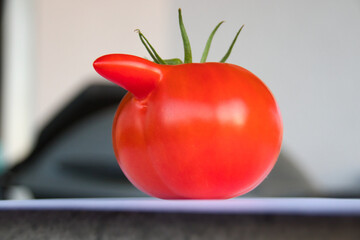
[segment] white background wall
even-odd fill
[[[164,57],[182,57],[183,53],[177,18],[177,9],[181,7],[193,50],[194,58],[199,59],[208,35],[216,24],[222,20],[226,21],[215,36],[209,60],[216,61],[222,57],[239,27],[246,24],[228,62],[243,66],[258,75],[271,89],[279,103],[284,123],[284,141],[283,148],[296,160],[299,167],[305,171],[315,186],[330,190],[360,188],[360,93],[360,0],[305,0],[301,1],[275,0],[224,0],[220,1],[190,0],[133,0],[129,1],[109,0],[34,0],[36,12],[36,57],[37,69],[35,85],[35,118],[38,129],[64,104],[83,87],[98,78],[92,68],[93,60],[103,54],[116,52],[127,53],[142,56],[148,56],[133,30],[139,27]]]

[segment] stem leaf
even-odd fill
[[[240,29],[238,31],[228,50],[224,56],[220,61],[222,63],[226,62],[226,61],[230,55],[233,47],[240,33],[244,26],[243,24]]]
[[[180,29],[183,41],[184,49],[184,63],[192,63],[192,55],[190,43],[189,39],[186,32],[182,17],[181,11],[180,7],[178,11],[179,15],[179,21]]]
[[[156,51],[152,46],[145,36],[143,35],[139,29],[134,30],[137,32],[141,41],[150,55],[153,59],[155,63],[161,64],[165,65],[166,64],[164,60],[160,57]]]
[[[215,28],[211,33],[206,43],[205,49],[204,49],[201,60],[200,59],[200,63],[202,63],[206,62],[206,61],[209,51],[212,41],[213,38],[217,30],[224,21],[221,21]]]
[[[167,65],[176,65],[183,64],[182,60],[181,60],[178,58],[174,58],[170,59],[164,59],[164,61],[166,64]]]

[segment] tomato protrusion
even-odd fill
[[[162,75],[160,65],[139,57],[134,56],[125,54],[110,54],[100,57],[94,61],[93,65],[95,69],[100,75],[109,80],[122,87],[132,93],[133,93],[136,98],[140,99],[144,99],[157,85],[160,80]]]

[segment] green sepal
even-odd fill
[[[202,63],[206,62],[206,61],[209,51],[212,41],[213,38],[217,30],[224,21],[221,21],[215,28],[211,33],[206,43],[205,49],[204,49],[201,60],[200,59],[200,63]]]
[[[179,17],[179,24],[183,42],[184,48],[184,62],[178,58],[167,59],[163,60],[158,54],[147,39],[141,32],[138,28],[135,30],[138,34],[141,41],[150,55],[154,62],[158,64],[169,65],[177,65],[185,63],[192,63],[192,54],[191,49],[190,42],[185,29],[182,17],[181,9],[178,9]],[[214,29],[211,33],[207,41],[200,62],[201,63],[207,62],[206,61],[210,48],[213,38],[220,25],[225,21],[221,21]],[[220,61],[222,63],[226,62],[226,61],[230,55],[240,33],[244,26],[243,24],[236,34],[229,48],[224,56]]]
[[[155,63],[162,64],[166,64],[164,60],[160,57],[156,51],[152,46],[147,39],[141,32],[139,29],[134,30],[137,32],[141,41],[150,55],[153,59]]]
[[[226,61],[230,55],[233,47],[240,33],[244,26],[243,24],[237,33],[228,50],[224,56],[220,61],[222,63],[226,62]]]
[[[165,64],[168,65],[176,65],[183,64],[182,60],[178,58],[175,58],[171,59],[164,59]]]
[[[192,55],[190,43],[189,39],[186,32],[182,17],[181,11],[180,7],[178,11],[179,17],[179,23],[181,34],[183,40],[184,50],[184,63],[192,63]]]

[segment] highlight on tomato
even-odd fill
[[[100,75],[129,91],[118,106],[113,123],[113,147],[119,165],[126,176],[137,188],[151,196],[164,199],[227,199],[242,195],[252,190],[262,182],[274,167],[281,149],[283,127],[279,109],[274,97],[266,85],[254,74],[242,67],[226,62],[243,26],[238,31],[228,50],[220,62],[206,62],[211,43],[215,33],[223,22],[219,23],[211,33],[206,44],[200,63],[193,63],[190,44],[179,8],[179,23],[184,45],[184,61],[177,59],[162,59],[142,33],[137,29],[139,37],[153,60],[151,61],[135,56],[124,54],[111,54],[100,57],[92,65]]]

